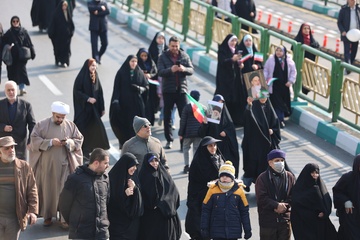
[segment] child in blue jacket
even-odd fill
[[[219,178],[217,182],[209,183],[209,188],[206,196],[203,202],[201,217],[201,226],[202,236],[205,238],[210,238],[214,240],[234,240],[242,238],[243,229],[245,234],[243,238],[248,239],[252,236],[249,214],[249,206],[242,186],[235,181],[235,169],[231,161],[227,161],[219,168]]]

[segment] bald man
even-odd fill
[[[16,153],[16,157],[20,159],[26,160],[26,147],[30,140],[30,135],[36,123],[31,104],[17,96],[17,86],[16,82],[12,81],[7,81],[5,84],[5,89],[6,98],[0,100],[0,137],[8,136],[12,136],[17,144],[19,144],[15,146]]]

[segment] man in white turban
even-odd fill
[[[77,166],[82,165],[83,157],[81,148],[84,138],[74,123],[66,119],[66,115],[70,113],[70,106],[62,102],[56,101],[51,106],[52,116],[41,121],[36,124],[31,134],[30,153],[30,165],[33,169],[35,175],[39,198],[39,215],[44,218],[44,226],[51,226],[53,218],[57,216],[58,201],[60,193],[69,174],[73,173]],[[61,224],[65,225],[65,221]]]

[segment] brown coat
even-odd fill
[[[28,222],[28,214],[31,213],[38,214],[38,193],[33,172],[31,168],[27,162],[16,158],[15,161],[15,166],[14,170],[16,195],[16,213],[19,223],[20,228],[23,232],[25,230]]]

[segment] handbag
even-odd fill
[[[29,47],[28,47],[23,46],[19,47],[19,59],[22,60],[29,60],[31,57],[31,52]]]
[[[12,60],[11,49],[9,44],[6,44],[3,48],[2,54],[2,58],[3,62],[8,66],[11,66],[12,64]]]

